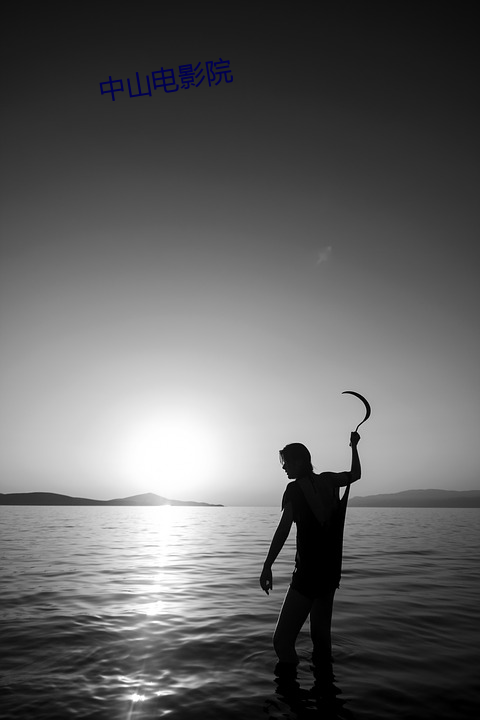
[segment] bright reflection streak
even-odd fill
[[[136,693],[134,693],[129,699],[133,702],[142,702],[146,700],[146,697],[143,695],[139,695]]]
[[[145,610],[144,611],[147,616],[154,616],[160,613],[161,609],[161,601],[157,601],[153,606],[149,607]]]
[[[177,546],[182,520],[178,512],[181,508],[165,505],[154,508],[139,509],[138,536],[139,552],[143,555],[139,570],[139,581],[134,595],[140,601],[136,606],[136,612],[144,614],[144,619],[139,619],[138,626],[142,638],[150,633],[158,632],[158,628],[168,623],[170,615],[169,610],[174,597],[176,611],[178,608],[178,589],[172,577],[171,565],[175,560],[178,550]],[[132,720],[137,717],[138,712],[145,713],[145,706],[139,707],[139,703],[161,702],[161,698],[176,694],[176,690],[170,689],[155,690],[154,688],[169,683],[163,679],[168,677],[169,671],[157,671],[150,677],[149,658],[146,657],[136,674],[136,678],[120,677],[121,681],[131,687],[127,698],[130,704],[125,720]],[[159,719],[171,714],[173,710],[155,707],[155,717]],[[137,691],[133,691],[133,687],[137,687]],[[141,692],[142,688],[146,694]]]
[[[143,596],[141,604],[137,604],[137,611],[151,618],[160,615],[166,611],[165,594],[171,594],[174,589],[170,586],[172,581],[169,571],[169,567],[177,536],[174,526],[178,517],[177,508],[169,505],[164,505],[157,508],[148,508],[148,517],[150,521],[154,518],[154,522],[151,528],[148,541],[148,552],[151,564],[151,579],[138,587],[137,596]],[[143,602],[147,594],[149,603]]]

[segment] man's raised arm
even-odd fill
[[[351,479],[351,483],[361,478],[361,467],[357,449],[357,446],[361,436],[356,432],[352,432],[350,438],[350,445],[352,449],[352,461],[350,473]]]
[[[360,439],[359,433],[353,431],[350,436],[350,445],[352,449],[352,459],[351,470],[339,473],[329,472],[320,473],[320,477],[324,477],[330,481],[334,487],[344,487],[361,478],[361,467],[357,449],[357,445]]]

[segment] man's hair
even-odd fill
[[[287,445],[281,450],[279,451],[280,461],[283,465],[284,462],[295,462],[300,464],[303,473],[313,473],[313,469],[311,461],[311,456],[309,450],[302,443],[292,443]]]

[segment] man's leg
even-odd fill
[[[335,589],[327,592],[314,600],[312,606],[310,614],[310,631],[313,644],[313,651],[312,660],[314,665],[322,665],[330,663],[332,659],[331,632],[331,626],[333,603],[335,593]]]
[[[273,638],[274,648],[280,662],[298,664],[298,658],[295,648],[295,643],[298,635],[307,618],[312,606],[312,600],[302,595],[297,591],[290,587],[285,597],[275,630]]]

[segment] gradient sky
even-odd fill
[[[480,489],[479,224],[478,99],[473,9],[428,3],[201,3],[173,5],[139,2],[129,10],[116,3],[35,6],[11,11],[3,35],[2,229],[0,283],[0,492],[48,491],[102,499],[151,492],[177,499],[239,505],[279,505],[286,482],[277,451],[291,441],[308,445],[317,471],[350,469],[349,433],[365,415],[360,401],[341,392],[353,389],[369,398],[373,416],[360,428],[363,477],[352,489],[352,496],[419,488]],[[126,82],[157,70],[229,59],[232,81],[130,99]],[[99,82],[123,78],[125,92],[101,96]]]

